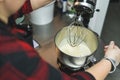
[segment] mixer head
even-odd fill
[[[88,24],[91,17],[93,17],[93,16],[95,9],[96,4],[96,0],[74,0],[73,7],[74,11],[75,9],[75,15],[76,13],[75,17],[75,21],[78,21],[83,23],[85,27],[88,27]]]
[[[81,13],[81,15],[86,13],[91,14],[95,13],[94,12],[95,7],[96,3],[96,0],[74,0],[74,5],[73,3],[74,8],[79,16]]]

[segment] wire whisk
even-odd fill
[[[66,32],[68,32],[68,36],[67,41],[70,45],[70,46],[75,47],[75,46],[79,46],[85,38],[87,36],[84,34],[84,30],[82,22],[79,22],[75,21],[71,23],[68,27],[68,31]]]

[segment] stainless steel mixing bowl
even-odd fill
[[[98,42],[99,44],[98,38],[95,33],[87,28],[83,27],[78,27],[81,28],[79,29],[84,28],[84,33],[86,36],[87,37],[83,40],[87,45],[91,52],[91,54],[89,55],[85,55],[81,57],[80,56],[76,57],[78,56],[73,56],[68,54],[61,50],[60,45],[60,44],[62,41],[64,39],[68,37],[67,32],[67,27],[64,27],[56,34],[55,39],[56,51],[58,55],[58,58],[61,63],[74,70],[78,70],[79,69],[85,65],[88,64],[89,60],[89,57],[93,55],[97,49],[98,47]],[[79,36],[84,36],[82,34]],[[74,55],[74,52],[73,53]]]

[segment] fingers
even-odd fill
[[[107,46],[104,46],[104,48],[108,48],[108,44]]]
[[[114,41],[111,41],[109,44],[108,49],[113,49],[115,45]]]
[[[114,48],[119,49],[119,48],[116,44],[115,46],[115,42],[113,41],[111,41],[108,46],[107,44],[104,48],[106,49],[110,48]]]
[[[113,48],[115,44],[114,41],[111,41],[109,44],[109,45],[104,46],[105,49],[109,48]]]
[[[110,49],[112,50],[113,49],[120,49],[117,45],[116,46],[114,41],[111,41],[109,44],[109,45],[104,46],[104,50],[105,52]]]
[[[108,49],[112,49],[115,48],[115,44],[114,41],[111,41],[109,44],[109,45],[104,46],[104,49],[105,53]]]
[[[115,49],[119,49],[119,47],[118,46],[114,46]]]

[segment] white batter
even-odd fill
[[[76,57],[82,57],[90,55],[91,53],[90,49],[88,47],[85,42],[81,41],[83,42],[78,46],[73,47],[71,46],[70,45],[67,41],[67,37],[66,39],[63,39],[58,47],[59,47],[60,50],[68,55],[70,55]]]

